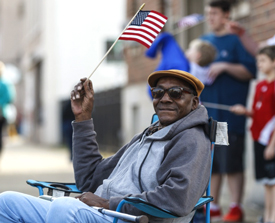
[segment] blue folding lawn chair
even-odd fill
[[[148,218],[145,216],[134,216],[126,214],[120,213],[122,208],[124,204],[130,204],[142,211],[150,215],[161,218],[178,218],[180,217],[167,210],[158,207],[147,202],[142,199],[135,197],[127,197],[119,203],[116,212],[99,208],[98,209],[100,212],[114,217],[114,223],[117,223],[118,218],[125,219],[130,221],[144,223],[148,222]],[[45,182],[41,181],[31,180],[27,180],[27,183],[32,186],[37,187],[39,191],[39,196],[44,199],[52,200],[56,197],[64,196],[68,196],[72,193],[83,193],[79,191],[74,183]],[[206,223],[210,223],[210,202],[213,201],[213,197],[210,194],[210,185],[211,181],[212,165],[214,153],[214,148],[216,140],[217,124],[218,122],[210,118],[209,121],[209,136],[211,143],[211,154],[212,158],[209,183],[206,192],[206,196],[201,197],[195,206],[192,211],[196,211],[197,209],[202,207],[206,204]],[[155,123],[158,119],[157,115],[153,115],[151,123]],[[48,192],[45,196],[43,189],[48,187]]]

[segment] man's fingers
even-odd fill
[[[82,78],[80,82],[76,85],[75,84],[74,90],[71,91],[71,99],[74,100],[80,99],[86,94],[91,98],[93,95],[93,86],[91,81],[86,78]],[[83,82],[84,81],[86,82]]]
[[[76,91],[79,91],[83,89],[83,86],[86,80],[87,80],[86,76],[85,78],[81,78],[80,81],[74,88]]]
[[[74,89],[71,93],[71,99],[74,100],[79,99],[85,94],[84,85],[84,84],[87,79],[88,78],[81,78],[79,83],[76,85],[75,85]]]
[[[89,80],[89,87],[93,92],[93,86],[92,81]]]
[[[73,91],[75,90],[71,91],[71,99],[74,100],[76,99],[75,95],[75,91]]]
[[[84,83],[84,85],[85,93],[91,97],[93,93],[93,86],[91,80],[86,80]]]
[[[75,91],[81,91],[79,90],[83,89],[83,82],[79,82],[74,88]]]
[[[87,79],[86,77],[82,78],[79,80],[84,83]]]

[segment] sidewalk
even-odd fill
[[[66,148],[43,146],[45,145],[35,145],[27,143],[20,138],[15,138],[13,139],[6,139],[4,148],[0,158],[0,192],[11,190],[38,196],[38,190],[26,184],[26,180],[31,179],[47,181],[74,182],[73,169],[72,164],[69,160],[69,152]],[[251,152],[247,150],[246,159],[247,157],[246,180],[245,193],[243,206],[245,211],[245,222],[257,222],[258,218],[262,215],[264,199],[264,193],[263,186],[255,183],[253,173],[253,164],[251,161]],[[230,196],[225,185],[222,189],[221,203],[224,214],[227,212],[229,206]]]
[[[73,168],[69,158],[69,151],[65,148],[55,148],[47,146],[37,145],[27,143],[21,138],[6,138],[3,150],[0,159],[0,192],[8,190],[18,191],[36,196],[38,196],[38,191],[36,188],[29,186],[26,182],[26,180],[30,179],[46,181],[74,182]]]

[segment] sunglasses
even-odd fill
[[[185,94],[190,94],[197,95],[191,89],[180,87],[172,87],[168,89],[164,89],[157,87],[153,87],[149,90],[151,90],[152,96],[155,99],[159,99],[163,97],[166,92],[167,92],[170,98],[175,99],[179,99]]]

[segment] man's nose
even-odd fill
[[[168,92],[167,93],[166,91],[161,99],[162,102],[171,101],[172,101],[172,100],[168,94]]]

